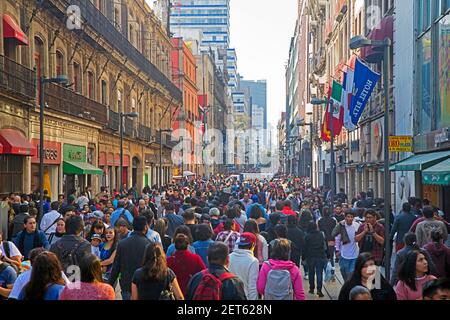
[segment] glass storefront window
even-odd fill
[[[418,98],[420,109],[420,117],[419,132],[427,132],[431,131],[431,107],[432,97],[431,84],[432,62],[431,37],[431,31],[428,31],[423,37],[418,40],[418,69],[419,75],[418,80],[418,90],[419,94]]]
[[[436,128],[441,128],[450,126],[450,103],[449,99],[450,85],[449,73],[450,71],[449,67],[450,61],[450,13],[438,22],[438,38],[439,42],[438,46],[438,91],[439,89],[438,99],[436,105]]]

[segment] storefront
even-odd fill
[[[443,209],[448,214],[450,207],[449,203],[450,195],[449,183],[450,175],[450,166],[448,166],[450,157],[450,150],[448,150],[414,155],[391,166],[391,171],[415,171],[416,181],[415,189],[419,192],[414,196],[430,200],[431,204]]]
[[[89,179],[88,178],[89,175],[103,175],[103,171],[89,163],[87,161],[86,147],[68,144],[64,144],[63,149],[63,169],[64,177],[63,182],[64,184],[63,189],[66,194],[71,193],[74,189],[78,195],[84,189]]]
[[[30,157],[36,156],[37,152],[36,147],[29,142],[23,133],[18,130],[10,128],[0,130],[0,194],[7,194],[11,192],[21,193],[25,192],[24,173],[26,170],[27,157],[32,156]]]
[[[57,200],[60,188],[61,164],[62,159],[61,152],[61,143],[52,141],[48,141],[44,140],[44,176],[43,182],[44,195],[46,190],[49,197],[53,200]],[[40,142],[39,139],[32,139],[32,144],[37,150],[37,154],[31,160],[31,190],[36,192],[39,188],[39,171],[40,167],[39,146]]]

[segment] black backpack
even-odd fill
[[[69,266],[74,265],[78,266],[79,264],[78,257],[76,253],[76,252],[80,246],[83,242],[78,242],[73,248],[69,249],[64,248],[64,247],[61,241],[60,240],[56,242],[56,246],[59,250],[59,258],[64,270],[68,270],[67,269]]]

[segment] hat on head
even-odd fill
[[[252,233],[249,232],[245,232],[241,234],[239,239],[237,243],[235,243],[239,246],[247,246],[252,244],[256,244],[256,236]]]
[[[102,239],[101,235],[97,234],[94,234],[91,238],[91,240],[96,239],[102,240]]]
[[[98,210],[95,211],[91,214],[96,218],[101,219],[103,219],[104,214],[100,211]]]
[[[212,216],[220,216],[220,212],[218,208],[214,207],[215,208],[211,208],[209,211],[209,215]]]

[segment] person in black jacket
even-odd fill
[[[314,295],[315,285],[315,276],[317,276],[317,294],[320,298],[324,296],[322,292],[323,274],[327,261],[327,254],[326,256],[327,247],[325,237],[323,233],[319,231],[317,226],[315,222],[311,221],[308,225],[307,233],[305,239],[305,245],[304,256],[306,259],[309,271],[309,286],[310,288],[309,293]]]
[[[318,222],[318,226],[320,231],[321,231],[325,234],[325,238],[327,242],[327,257],[333,268],[335,265],[335,261],[334,257],[335,251],[335,239],[332,235],[333,230],[337,224],[337,220],[333,217],[331,217],[330,207],[323,207],[322,218]]]
[[[300,262],[302,254],[305,244],[305,233],[299,228],[297,224],[298,220],[295,216],[290,215],[287,219],[287,239],[291,241],[291,260],[298,266],[300,266]]]
[[[229,263],[229,249],[227,245],[221,242],[214,242],[208,249],[208,258],[209,266],[207,270],[218,279],[223,273],[228,272],[227,267]],[[243,283],[237,276],[223,281],[222,285],[221,300],[247,300],[245,293]],[[185,299],[188,300],[193,300],[195,295],[196,290],[200,283],[203,277],[203,273],[199,272],[192,277],[189,282],[187,287]]]
[[[51,246],[50,251],[56,254],[64,269],[64,272],[73,273],[68,270],[69,266],[74,265],[78,266],[81,261],[86,255],[91,253],[91,244],[82,237],[80,236],[84,230],[84,224],[83,219],[79,216],[72,216],[65,221],[66,233],[57,241]]]
[[[350,291],[356,286],[362,286],[369,289],[373,300],[397,300],[396,294],[393,288],[383,277],[375,264],[374,257],[369,253],[361,253],[356,261],[355,269],[350,279],[344,283],[339,294],[338,300],[350,300]]]
[[[114,261],[109,280],[109,284],[115,287],[115,283],[120,273],[120,282],[121,292],[123,300],[131,300],[131,285],[133,276],[135,271],[142,266],[142,260],[144,256],[145,249],[151,242],[146,236],[149,227],[147,223],[147,219],[143,216],[139,216],[133,220],[133,226],[134,232],[132,232],[130,236],[120,241],[117,247],[115,260]]]

